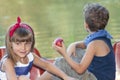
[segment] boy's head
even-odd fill
[[[91,31],[97,31],[103,29],[104,29],[108,22],[109,18],[109,14],[108,10],[104,7],[97,3],[92,3],[85,5],[84,10],[85,24],[86,22],[88,26]]]

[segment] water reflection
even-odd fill
[[[18,15],[22,17],[23,22],[26,22],[30,24],[33,28],[35,32],[36,44],[37,45],[35,45],[44,57],[53,58],[57,56],[59,56],[52,48],[51,46],[52,42],[55,38],[59,36],[63,37],[65,42],[66,46],[72,42],[84,39],[84,38],[87,34],[84,29],[83,26],[83,19],[82,10],[84,5],[89,2],[98,2],[100,3],[109,9],[110,13],[110,20],[107,28],[114,38],[112,41],[113,42],[118,41],[120,38],[119,33],[120,35],[120,30],[119,25],[120,27],[119,21],[120,23],[120,18],[118,17],[120,13],[119,8],[120,10],[120,5],[119,0],[103,0],[99,2],[98,0],[83,0],[85,1],[79,0],[17,0],[19,1],[13,0],[12,1],[6,0],[1,0],[0,7],[0,46],[4,45],[4,41],[5,31],[7,30],[8,26],[15,22]]]

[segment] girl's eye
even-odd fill
[[[27,45],[31,45],[31,42],[26,42]]]
[[[21,43],[19,42],[15,42],[15,44],[19,45]]]

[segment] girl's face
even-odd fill
[[[12,48],[14,53],[21,58],[27,57],[25,56],[30,52],[32,44],[32,42],[12,42]]]

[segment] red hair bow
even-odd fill
[[[20,17],[17,17],[17,23],[11,27],[9,32],[9,36],[12,37],[17,28],[21,27],[20,26],[21,21]]]

